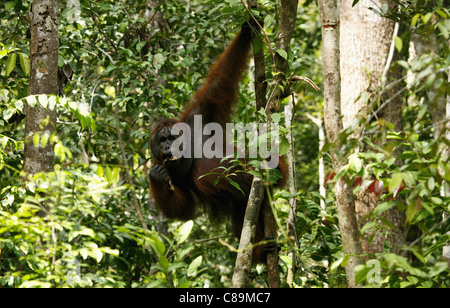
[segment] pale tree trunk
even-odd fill
[[[264,194],[263,180],[259,177],[255,176],[253,180],[245,213],[239,244],[239,250],[237,256],[231,283],[231,288],[245,288],[250,286],[250,280],[249,276],[252,263],[252,256],[253,252],[252,245],[256,232],[256,227],[261,209],[261,203],[263,202]],[[265,87],[262,92],[261,86],[265,79],[265,69],[264,62],[260,62],[265,58],[263,56],[258,59],[261,61],[257,61],[256,54],[254,52],[255,72],[255,85],[256,103],[257,109],[264,108],[266,104],[265,93]],[[258,5],[255,0],[250,0],[246,8],[250,7],[254,8]],[[255,18],[253,15],[251,18]],[[262,47],[260,53],[262,53]]]
[[[231,288],[248,288],[250,285],[250,280],[249,276],[252,262],[252,245],[256,230],[261,204],[263,202],[264,194],[264,184],[262,178],[254,176],[245,214],[243,226],[241,234],[236,262],[231,284]]]
[[[29,95],[44,94],[58,94],[58,51],[59,47],[58,34],[58,0],[33,0],[32,9],[30,16],[31,28],[30,61],[30,70]],[[37,103],[34,107],[26,104],[25,140],[24,157],[24,169],[27,174],[33,174],[50,170],[52,168],[54,155],[54,145],[50,137],[55,133],[56,117],[56,109],[41,105],[41,103]],[[38,133],[40,142],[35,145],[32,138]],[[41,142],[44,135],[48,142]]]
[[[325,202],[323,199],[326,199],[325,176],[325,168],[323,156],[321,155],[319,158],[319,173],[318,171],[319,179],[319,190],[320,196],[324,198],[320,199],[321,213],[324,214],[326,213],[325,208],[326,207]],[[307,113],[306,116],[318,127],[319,133],[319,146],[318,151],[320,153],[325,145],[326,140],[325,137],[325,133],[323,127],[323,121],[320,113],[317,118],[316,118],[311,115]]]
[[[290,194],[294,195],[297,191],[295,175],[295,164],[294,145],[292,129],[285,135],[289,143],[289,150],[287,154],[288,176],[288,187]],[[293,196],[289,201],[289,214],[286,222],[288,239],[291,246],[298,249],[298,242],[295,220],[297,208],[297,199]],[[291,261],[291,265],[288,264],[288,267],[286,280],[291,289],[293,286],[294,278],[296,270],[296,258],[294,249],[292,249],[287,253]],[[293,116],[294,94],[292,100],[292,101],[285,106],[285,126],[290,129],[292,125]]]
[[[341,95],[343,122],[344,128],[349,126],[359,112],[363,112],[363,115],[367,114],[366,109],[367,106],[362,106],[358,97],[365,91],[374,93],[380,84],[381,76],[385,66],[391,43],[394,26],[394,22],[386,18],[383,18],[367,8],[375,3],[380,6],[384,3],[391,2],[387,0],[360,0],[356,6],[352,7],[353,0],[340,0],[341,27],[340,33],[341,61]]]
[[[329,142],[335,144],[336,148],[330,150],[333,167],[336,172],[340,170],[346,163],[346,160],[339,156],[338,152],[341,142],[338,137],[338,133],[342,130],[341,109],[340,94],[341,96],[340,71],[339,26],[339,14],[337,0],[318,0],[322,26],[323,71],[324,79],[324,121],[327,135]],[[359,230],[357,225],[355,209],[352,192],[352,189],[346,185],[343,181],[336,182],[336,196],[339,225],[343,246],[343,250],[348,259],[345,268],[348,287],[356,287],[355,282],[355,267],[361,263],[360,255],[361,251],[359,240]]]
[[[368,8],[376,6],[380,7],[386,3],[392,9],[394,4],[389,0],[360,0],[356,6],[352,7],[353,0],[342,0],[340,8],[341,18],[341,29],[340,33],[342,86],[341,98],[344,128],[348,127],[358,116],[368,118],[368,104],[363,105],[362,100],[358,99],[363,92],[367,92],[373,98],[383,82],[392,82],[394,78],[400,78],[398,70],[389,70],[393,55],[394,51],[393,38],[396,34],[394,30],[396,24],[391,20],[381,17]],[[362,242],[363,251],[373,253],[384,251],[384,244],[387,240],[394,252],[399,252],[404,239],[402,225],[404,221],[404,215],[395,207],[382,213],[383,218],[388,219],[396,228],[388,233],[376,232],[365,237]],[[392,98],[390,102],[378,112],[376,116],[394,124],[395,132],[401,132],[403,128],[402,109],[402,96],[393,97],[394,93],[398,91],[401,83],[385,92],[383,97]],[[366,190],[360,192],[355,202],[358,221],[361,226],[365,223],[362,218],[378,205],[378,196]],[[373,236],[371,241],[367,240],[369,236]],[[358,139],[362,136],[354,136]]]

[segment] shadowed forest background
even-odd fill
[[[239,240],[230,236],[230,226],[212,224],[204,215],[187,222],[168,221],[160,215],[149,189],[149,173],[152,166],[149,142],[152,129],[160,119],[176,117],[199,88],[210,67],[250,16],[247,0],[215,0],[59,1],[53,0],[1,1],[0,11],[0,287],[230,287]],[[450,220],[450,123],[449,62],[450,13],[447,0],[381,0],[339,1],[340,52],[334,55],[340,62],[340,110],[336,109],[341,127],[330,126],[324,95],[328,75],[324,75],[322,30],[337,26],[324,24],[317,1],[307,0],[258,1],[251,13],[264,21],[264,31],[253,43],[253,51],[261,56],[252,60],[241,87],[233,121],[247,123],[266,120],[256,101],[255,85],[267,85],[267,101],[276,103],[270,119],[281,124],[280,150],[294,166],[285,188],[274,191],[272,204],[278,227],[280,287],[450,287]],[[251,268],[251,287],[267,287],[267,268],[261,264]],[[255,79],[255,63],[264,62],[263,80]],[[351,239],[342,225],[352,220]],[[43,3],[47,10],[39,13],[30,9]],[[353,211],[337,211],[344,202]],[[284,42],[287,32],[292,38]]]

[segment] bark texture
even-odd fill
[[[30,70],[29,95],[44,94],[58,94],[58,51],[59,47],[58,34],[58,0],[34,0],[32,5],[31,20]],[[53,164],[54,151],[53,149],[54,145],[51,141],[44,143],[40,142],[35,146],[32,140],[35,134],[39,134],[41,140],[44,135],[50,138],[55,131],[56,115],[56,111],[54,107],[44,106],[39,102],[34,106],[26,105],[25,139],[24,158],[24,169],[27,174],[33,174],[50,170]]]
[[[334,143],[336,148],[330,150],[334,170],[337,172],[344,166],[346,162],[338,153],[340,146],[340,142],[338,134],[342,127],[340,100],[341,90],[339,35],[339,14],[337,0],[319,0],[319,7],[322,24],[323,64],[324,84],[324,121],[327,135],[329,142]],[[349,257],[345,267],[348,287],[355,287],[355,266],[361,263],[359,256],[361,249],[359,241],[359,230],[357,225],[355,209],[352,192],[352,189],[346,185],[343,181],[339,181],[336,185],[336,193],[339,227],[343,244],[343,252]]]
[[[401,69],[392,66],[392,56],[390,62],[388,55],[391,54],[397,57],[393,43],[395,24],[392,20],[381,17],[368,7],[381,7],[385,5],[392,9],[396,8],[392,0],[360,0],[358,4],[352,7],[353,0],[342,0],[340,10],[341,19],[340,40],[341,54],[346,56],[341,57],[341,98],[344,129],[349,126],[357,116],[368,117],[368,104],[363,105],[359,98],[361,94],[366,91],[373,97],[385,86],[383,78],[387,84],[401,77]],[[363,251],[367,253],[383,252],[385,243],[389,243],[390,249],[395,252],[400,253],[400,247],[404,240],[402,225],[404,221],[404,213],[399,212],[396,206],[382,213],[382,218],[388,220],[395,226],[394,230],[388,228],[366,233],[361,243]],[[393,124],[395,132],[401,132],[403,128],[402,107],[402,96],[393,96],[401,87],[401,83],[397,83],[397,86],[390,87],[382,96],[380,102],[391,99],[376,115],[378,119],[382,118]],[[355,201],[356,210],[358,222],[361,228],[365,223],[364,217],[376,208],[379,203],[378,195],[365,190],[359,193]],[[399,153],[392,153],[393,157]],[[383,72],[388,75],[383,77]]]
[[[362,106],[358,98],[363,91],[375,92],[380,84],[381,75],[385,66],[391,43],[394,27],[394,22],[386,18],[382,18],[368,8],[375,5],[374,3],[380,6],[384,4],[391,5],[391,0],[360,0],[356,6],[352,7],[353,0],[342,0],[340,3],[340,14],[341,18],[340,39],[341,54],[346,56],[341,58],[341,97],[343,120],[344,127],[349,126],[357,114],[361,111],[366,114],[366,106]]]
[[[245,215],[239,246],[239,250],[236,261],[234,272],[232,279],[231,286],[233,288],[245,288],[250,286],[249,274],[252,262],[252,245],[256,232],[256,228],[260,210],[264,195],[264,184],[262,179],[255,176],[253,180]]]

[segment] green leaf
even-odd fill
[[[378,205],[374,210],[373,212],[375,215],[379,215],[385,211],[388,210],[393,207],[396,203],[395,201],[391,201],[387,202],[383,202]]]
[[[7,49],[3,49],[1,50],[0,51],[0,59],[1,59],[6,56],[8,52]]]
[[[5,3],[5,11],[7,11],[14,7],[16,5],[16,1],[9,1]]]
[[[412,199],[409,203],[409,204],[406,210],[406,214],[405,223],[407,223],[411,222],[413,217],[414,217],[417,212],[417,199]]]
[[[355,273],[356,271],[355,280],[355,284],[360,284],[366,280],[367,276],[367,275],[371,270],[372,269],[362,264],[355,266]]]
[[[447,262],[436,262],[436,264],[432,266],[429,272],[430,277],[434,277],[441,274],[443,272],[447,270],[448,266]]]
[[[402,269],[415,276],[419,276],[420,277],[425,278],[428,276],[423,271],[410,265],[407,259],[401,256],[399,256],[393,253],[385,253],[383,256],[389,268],[398,268]]]
[[[423,24],[427,24],[433,15],[434,14],[430,12],[424,15],[422,15],[422,21],[425,23]]]
[[[285,136],[284,135],[281,139],[279,147],[279,155],[282,156],[289,152],[290,147],[289,142]]]
[[[153,247],[160,257],[163,256],[166,249],[166,248],[163,242],[156,236],[154,237],[153,238],[153,243],[152,247]]]
[[[94,255],[97,262],[100,262],[103,256],[103,252],[99,249],[94,249]]]
[[[262,174],[259,172],[254,170],[251,170],[247,171],[247,173],[257,177],[262,177]]]
[[[176,239],[177,243],[180,244],[184,242],[189,236],[194,225],[193,220],[189,220],[182,225],[180,226]]]
[[[100,165],[95,165],[97,166],[96,173],[99,177],[103,177],[104,173],[104,168]]]
[[[415,15],[411,20],[411,24],[414,28],[415,27],[420,16],[419,12],[418,14]]]
[[[330,267],[330,271],[333,271],[339,267],[344,260],[345,258],[345,254],[342,252],[340,252],[332,255],[338,259],[332,263]]]
[[[280,255],[280,259],[284,262],[290,267],[292,267],[292,260],[289,256],[285,255]]]
[[[100,250],[105,253],[115,256],[119,256],[119,252],[120,253],[118,249],[112,249],[109,247],[100,247]]]
[[[401,185],[403,178],[401,173],[395,173],[392,177],[389,184],[389,189],[390,193],[391,193]]]
[[[41,146],[44,147],[47,145],[50,135],[47,132],[43,134],[41,138]]]
[[[63,66],[65,62],[64,58],[60,53],[58,56],[58,67],[61,68]]]
[[[399,53],[400,51],[401,53],[401,51],[403,47],[403,43],[401,38],[397,36],[396,36],[394,40],[395,42],[395,46]]]
[[[8,58],[6,62],[5,71],[6,69],[6,76],[9,76],[10,74],[13,70],[15,68],[17,55],[16,53],[11,53]]]
[[[33,143],[35,147],[38,147],[40,139],[40,137],[39,133],[35,133],[33,136]]]
[[[408,249],[410,250],[408,251],[410,251],[416,256],[419,261],[421,261],[425,266],[427,263],[423,255],[422,255],[417,247],[412,247]]]
[[[271,116],[271,118],[272,122],[277,123],[279,123],[281,118],[281,115],[278,113],[273,113]]]
[[[27,76],[29,75],[30,71],[30,60],[27,54],[23,53],[19,53],[19,61],[22,69]]]
[[[356,155],[358,154],[351,154],[349,158],[349,163],[350,169],[357,173],[358,173],[361,171],[362,167],[362,162],[358,156]]]
[[[200,265],[201,265],[202,261],[202,256],[200,256],[198,257],[192,261],[188,268],[187,275],[189,277],[195,276],[197,274],[197,270]]]
[[[164,64],[165,63],[165,59],[163,55],[159,53],[154,56],[155,64],[157,68],[161,68]]]
[[[139,51],[144,47],[147,42],[143,41],[139,42],[136,46],[136,50]]]
[[[104,90],[105,94],[107,94],[110,98],[114,99],[115,97],[115,88],[112,86],[106,86]]]
[[[81,229],[76,231],[69,237],[69,241],[70,241],[75,238],[79,236],[80,235],[85,235],[90,237],[93,238],[95,237],[95,232],[90,228],[82,227]]]
[[[167,271],[167,270],[170,265],[169,261],[168,260],[164,255],[160,255],[159,258],[160,258],[159,263],[162,266],[163,270],[163,271]]]
[[[111,166],[107,166],[105,170],[105,176],[107,180],[111,182],[111,175],[112,171],[110,167]]]
[[[38,100],[42,107],[47,108],[48,106],[48,96],[44,94],[40,94],[42,95],[38,95]]]
[[[119,182],[120,176],[120,168],[118,167],[114,167],[112,171],[111,179],[112,183],[117,184]]]
[[[449,28],[450,28],[447,24],[447,26],[443,23],[438,23],[437,26],[441,32],[441,33],[445,40],[448,40],[449,36],[450,36],[449,31],[448,27]]]
[[[8,120],[17,112],[13,109],[6,109],[4,110],[3,111],[3,116],[4,120]]]
[[[287,52],[284,50],[280,49],[279,48],[276,52],[284,59],[287,61],[288,59]]]
[[[427,182],[428,189],[429,189],[431,193],[434,190],[435,186],[435,181],[434,177],[430,177]]]
[[[48,109],[51,110],[55,110],[57,103],[57,97],[54,95],[50,95],[48,98]]]
[[[245,195],[244,191],[241,188],[239,184],[229,178],[227,178],[227,179],[231,185],[237,189]]]

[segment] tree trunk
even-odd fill
[[[261,50],[254,54],[255,66],[255,88],[257,108],[265,107],[269,122],[273,112],[277,111],[280,98],[278,94],[278,87],[275,87],[275,96],[272,92],[271,98],[266,106],[265,94],[266,88],[264,84],[265,78],[264,57]],[[281,49],[289,53],[291,39],[295,24],[298,0],[279,0],[280,10],[280,27],[278,36],[276,41],[277,49]],[[253,241],[255,224],[257,221],[259,211],[255,213],[254,208],[261,206],[254,203],[264,199],[264,190],[254,185],[261,185],[262,179],[255,177],[253,181],[245,216],[244,221],[244,225],[239,246],[241,250],[248,246],[249,241]],[[244,250],[238,254],[234,273],[232,281],[232,287],[238,287],[247,286],[249,282],[248,275],[251,264],[251,252]],[[278,251],[267,252],[267,261],[268,283],[270,288],[276,288],[280,286],[278,266]],[[275,219],[272,212],[271,206],[268,201],[262,208],[264,220],[265,232],[265,236],[272,238],[276,241],[277,236]],[[287,60],[279,56],[275,56],[275,71],[281,83],[285,80],[287,65]],[[248,1],[249,7],[256,8],[257,4],[255,0]],[[251,236],[244,234],[244,231],[248,232],[252,230]],[[251,195],[254,193],[261,195],[255,196]],[[244,227],[248,225],[247,229]]]
[[[259,214],[264,196],[264,184],[262,178],[254,176],[245,214],[244,221],[239,244],[239,250],[231,283],[231,288],[245,288],[250,286],[249,274],[252,262],[252,245],[256,230]]]
[[[329,142],[335,144],[336,148],[330,151],[334,170],[338,172],[346,163],[344,159],[337,154],[340,147],[340,141],[337,135],[342,128],[340,97],[341,93],[340,74],[339,25],[339,14],[337,0],[319,0],[319,8],[322,25],[323,65],[324,85],[324,121],[327,135]],[[343,181],[339,181],[336,185],[336,197],[340,232],[343,244],[343,250],[348,259],[345,267],[348,287],[355,287],[355,267],[362,262],[359,257],[361,250],[359,239],[359,231],[357,223],[352,191]]]
[[[342,85],[341,97],[344,128],[348,127],[358,116],[368,117],[368,105],[362,105],[362,101],[357,98],[366,91],[371,95],[375,94],[380,87],[384,86],[383,81],[392,81],[401,77],[401,71],[397,69],[389,70],[392,58],[389,59],[388,55],[395,52],[393,43],[395,23],[391,20],[379,16],[367,7],[375,5],[379,7],[386,4],[390,8],[394,8],[394,3],[390,0],[360,0],[356,6],[352,7],[353,0],[342,0],[340,9],[341,17],[340,43],[342,55],[341,59]],[[396,227],[388,233],[376,232],[365,237],[362,242],[363,252],[374,253],[384,251],[385,242],[390,243],[391,250],[398,253],[404,239],[402,225],[404,221],[404,215],[395,207],[383,212],[382,217],[388,220]],[[403,128],[402,107],[402,96],[393,98],[393,94],[398,91],[402,84],[398,83],[398,86],[392,87],[383,96],[393,99],[377,114],[377,118],[383,118],[394,125],[395,132],[401,132]],[[355,202],[358,221],[360,226],[364,225],[363,217],[375,209],[378,204],[378,196],[366,190],[359,193]],[[382,74],[390,74],[389,78]]]
[[[289,192],[293,195],[297,193],[295,170],[294,145],[292,129],[290,129],[286,135],[286,137],[289,143],[289,150],[287,154],[288,174],[288,186]],[[289,201],[289,214],[286,222],[288,239],[290,245],[298,250],[298,239],[296,231],[296,224],[297,200],[294,196]],[[294,249],[289,249],[288,256],[293,264],[288,265],[287,275],[286,279],[289,286],[292,288],[293,286],[296,269],[296,254]],[[292,101],[285,106],[285,125],[288,129],[292,127],[294,98],[293,97]]]
[[[290,51],[290,46],[293,33],[295,27],[297,14],[298,0],[279,0],[280,22],[276,44],[277,50],[283,50],[288,55]],[[278,268],[278,251],[267,252],[267,261],[268,279],[269,287],[280,287],[279,273]],[[268,202],[263,208],[264,214],[265,236],[277,240],[277,236],[275,219],[273,215],[271,206]],[[279,53],[275,53],[275,72],[277,75],[277,82],[281,83],[286,82],[286,78],[288,69],[288,59],[283,58]],[[268,115],[268,119],[271,119],[271,114],[278,111],[279,102],[284,98],[279,95],[279,88],[277,85],[274,90],[275,94],[268,102],[266,108],[266,114]]]
[[[53,94],[57,95],[58,91],[58,51],[59,47],[58,34],[58,0],[34,0],[32,5],[31,18],[30,70],[29,95],[44,94],[48,95]],[[26,104],[25,140],[24,157],[24,169],[27,174],[33,174],[50,170],[53,164],[54,153],[53,149],[54,145],[51,141],[51,136],[55,133],[56,117],[56,109],[51,107],[41,101],[33,106]],[[38,133],[40,142],[34,143],[33,139],[37,140],[36,135]],[[43,138],[47,138],[47,142],[42,142]]]
[[[289,55],[290,49],[290,45],[296,21],[298,2],[298,0],[279,0],[279,7],[280,15],[279,19],[280,23],[278,33],[276,40],[276,49],[285,51],[286,55]],[[277,84],[274,89],[274,93],[271,93],[266,109],[269,114],[277,111],[279,103],[283,98],[283,94],[285,95],[278,85],[286,82],[288,64],[288,60],[283,57],[277,52],[274,57],[275,73]]]
[[[370,6],[386,4],[392,2],[389,0],[360,0],[356,6],[352,7],[353,0],[341,0],[340,4],[341,24],[340,34],[341,60],[341,96],[343,120],[344,128],[349,126],[357,114],[362,111],[363,115],[367,114],[366,109],[367,106],[362,106],[358,99],[359,95],[365,91],[374,93],[379,86],[382,73],[386,63],[387,56],[389,52],[394,26],[394,22],[386,18],[383,18],[367,8]]]

